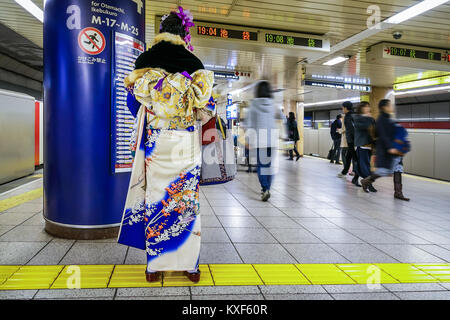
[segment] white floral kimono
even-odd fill
[[[126,85],[133,90],[133,94],[141,106],[138,112],[132,137],[132,148],[135,154],[131,178],[118,241],[122,244],[146,250],[148,260],[147,271],[172,271],[195,270],[198,266],[201,237],[199,191],[199,184],[201,160],[201,151],[198,128],[196,124],[196,112],[205,107],[211,94],[213,83],[213,73],[205,70],[199,70],[190,75],[186,73],[170,74],[161,69],[136,69],[126,80]]]

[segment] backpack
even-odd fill
[[[397,149],[402,156],[409,152],[410,152],[411,148],[410,142],[408,139],[408,133],[406,129],[402,126],[399,124],[395,124],[395,132],[393,144],[393,148]]]

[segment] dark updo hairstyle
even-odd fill
[[[186,35],[185,27],[182,23],[182,21],[177,15],[177,14],[172,12],[161,22],[160,31],[162,33],[166,32],[171,34],[178,35],[183,39]]]
[[[264,80],[258,83],[256,90],[256,98],[271,98],[273,97],[270,83],[268,81]]]

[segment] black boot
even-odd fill
[[[371,192],[375,192],[373,193],[377,192],[377,189],[374,188],[372,184],[371,183],[368,187],[368,190]]]
[[[380,177],[381,176],[375,175],[377,174],[373,174],[366,178],[361,180],[362,187],[365,192],[368,193],[369,193],[369,186],[373,184],[371,183],[374,183],[376,179]]]
[[[402,192],[402,179],[401,172],[394,172],[394,177],[393,175],[394,183],[394,198],[399,199],[405,201],[410,201],[410,199],[405,197]]]
[[[359,180],[359,176],[355,174],[355,175],[351,182],[356,186],[358,187],[362,187],[361,186],[358,181]]]

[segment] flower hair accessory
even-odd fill
[[[184,8],[180,6],[179,6],[177,11],[170,12],[175,14],[181,19],[186,35],[183,39],[186,44],[187,44],[187,48],[191,51],[195,51],[192,45],[191,44],[191,36],[190,31],[189,29],[195,25],[193,22],[193,16],[189,10],[182,9]],[[162,22],[170,15],[166,14],[161,19],[161,21],[160,32],[162,28]]]

